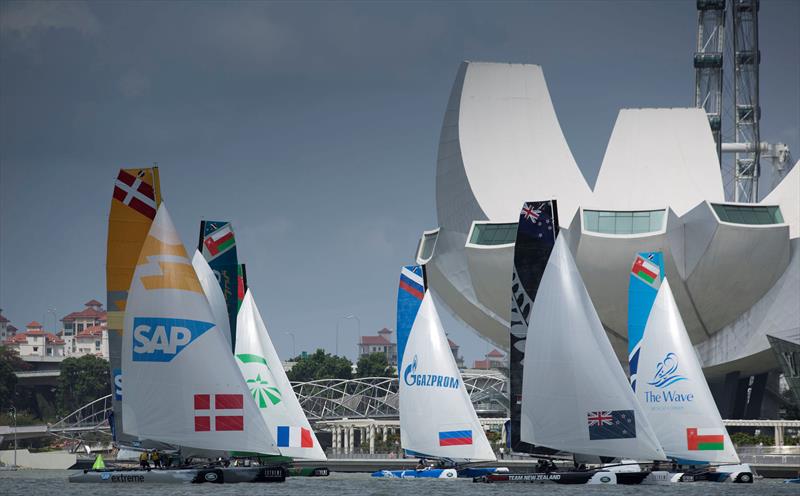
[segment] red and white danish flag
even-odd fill
[[[156,214],[157,208],[154,191],[152,186],[142,180],[142,176],[146,173],[143,169],[137,176],[133,176],[125,170],[121,169],[117,178],[113,195],[114,198],[149,218],[154,219]]]
[[[194,394],[194,422],[195,432],[214,431],[244,431],[244,402],[242,394]]]

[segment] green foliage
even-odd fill
[[[367,354],[360,357],[357,363],[357,372],[356,376],[360,378],[369,377],[389,377],[393,376],[393,368],[389,366],[385,353],[376,352],[376,353]]]
[[[758,446],[756,445],[771,446],[774,444],[774,439],[772,436],[760,435],[756,436],[745,432],[738,432],[731,434],[731,441],[736,446]]]
[[[62,414],[67,414],[94,400],[104,396],[110,393],[110,377],[107,360],[92,355],[86,355],[79,358],[67,358],[61,362],[61,370],[56,393],[58,408]]]
[[[0,409],[5,409],[13,405],[17,405],[16,390],[18,379],[15,374],[15,371],[26,370],[30,366],[20,358],[15,350],[8,348],[4,346],[0,346]]]
[[[290,381],[309,381],[323,379],[348,379],[352,378],[352,362],[345,357],[334,356],[319,348],[315,353],[306,356],[293,359],[296,363],[287,374]]]

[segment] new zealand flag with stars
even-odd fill
[[[587,413],[587,418],[590,440],[602,440],[632,438],[636,438],[635,418],[633,410],[614,410],[610,411],[593,411]]]

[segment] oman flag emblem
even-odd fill
[[[194,394],[194,422],[195,432],[218,431],[244,431],[244,410],[242,394]]]

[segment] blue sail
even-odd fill
[[[630,274],[628,316],[628,354],[631,385],[635,392],[636,384],[640,346],[645,327],[664,275],[663,256],[661,252],[641,252],[635,257]]]
[[[402,266],[398,290],[396,323],[397,341],[397,367],[399,372],[403,359],[403,355],[410,332],[425,294],[426,286],[423,267],[418,265]]]

